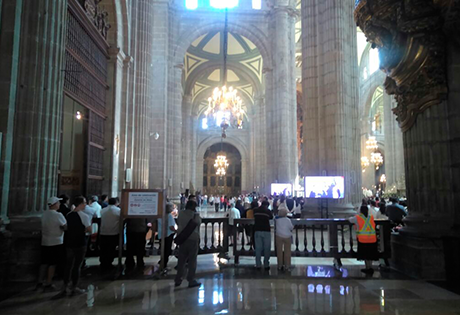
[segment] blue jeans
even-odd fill
[[[255,240],[256,262],[256,267],[261,267],[261,259],[262,251],[264,254],[264,267],[269,267],[269,262],[271,251],[271,232],[261,231],[256,231],[255,234]]]

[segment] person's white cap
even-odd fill
[[[49,206],[53,205],[57,203],[63,199],[61,198],[56,197],[52,197],[48,199],[48,202],[47,202]]]

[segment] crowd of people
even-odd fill
[[[52,283],[57,267],[61,267],[61,275],[64,282],[59,296],[72,295],[85,292],[78,285],[82,268],[85,263],[85,259],[88,248],[96,245],[100,255],[100,265],[102,270],[109,270],[113,268],[112,264],[116,254],[116,248],[119,242],[120,226],[120,217],[119,198],[109,198],[105,195],[100,197],[92,196],[87,199],[82,196],[75,197],[74,202],[70,205],[70,198],[65,194],[58,197],[52,197],[48,199],[48,211],[45,211],[42,217],[42,244],[41,265],[38,280],[37,288],[43,287],[44,291],[53,291],[58,289]],[[132,256],[137,255],[139,264],[143,264],[144,250],[137,249],[136,237],[139,237],[138,232],[142,230],[142,223],[134,219],[127,222],[127,238],[128,242],[127,263],[128,265]],[[145,241],[145,230],[143,233]],[[130,245],[130,241],[135,245]]]
[[[165,235],[159,232],[157,236],[160,241],[164,235],[165,260],[162,265],[166,267],[172,253],[173,241],[178,247],[178,261],[175,282],[176,286],[181,285],[185,270],[188,269],[187,277],[189,288],[201,285],[195,280],[196,262],[199,248],[201,219],[198,209],[202,207],[214,207],[218,211],[227,211],[230,243],[239,241],[232,237],[245,232],[249,243],[255,247],[255,267],[262,270],[262,255],[264,269],[270,269],[271,243],[271,220],[274,219],[278,266],[278,270],[291,270],[291,240],[293,225],[290,218],[300,218],[306,199],[281,195],[263,196],[254,193],[237,197],[197,195],[181,195],[179,212],[173,203],[166,203],[167,225]],[[87,250],[98,250],[101,271],[111,271],[116,254],[121,234],[125,230],[120,228],[120,219],[121,211],[118,197],[109,198],[105,195],[86,198],[78,195],[70,205],[70,198],[66,195],[48,198],[48,210],[42,215],[42,254],[38,285],[45,290],[58,290],[52,283],[57,267],[60,266],[63,283],[60,296],[71,295],[85,292],[78,285]],[[373,273],[372,261],[377,259],[378,254],[374,219],[388,219],[393,222],[395,227],[402,225],[407,212],[404,206],[395,198],[387,200],[377,198],[364,198],[358,213],[348,220],[355,225],[358,242],[358,259],[364,260],[366,264],[365,273]],[[147,235],[152,228],[152,222],[139,218],[129,218],[125,223],[126,253],[125,265],[127,269],[143,268]],[[254,219],[254,225],[236,226],[235,220],[241,218]],[[162,231],[162,219],[157,219],[158,226],[155,231]]]

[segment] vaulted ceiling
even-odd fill
[[[202,113],[207,105],[207,99],[211,94],[214,88],[222,85],[223,79],[223,71],[224,45],[223,41],[224,37],[223,31],[216,30],[203,35],[196,39],[191,45],[187,51],[184,62],[185,74],[185,92],[191,94],[197,113]],[[255,93],[260,90],[263,83],[263,78],[262,74],[263,64],[262,56],[257,48],[250,40],[245,37],[235,33],[229,32],[228,36],[227,73],[227,77],[228,85],[236,88],[243,99],[246,106],[245,110],[254,103]]]

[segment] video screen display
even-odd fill
[[[293,194],[292,184],[274,183],[272,183],[271,186],[271,195],[279,195],[283,194],[287,196],[289,196]]]
[[[344,198],[344,176],[305,176],[305,198],[318,198],[339,199]]]

